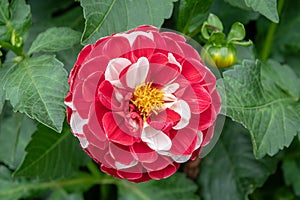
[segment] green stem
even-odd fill
[[[272,22],[269,26],[267,33],[266,39],[260,56],[262,61],[266,61],[269,57],[272,47],[274,37],[278,23],[276,23]],[[284,0],[278,0],[278,15],[280,16],[284,3]]]
[[[186,35],[189,36],[191,38],[195,36],[199,33],[201,32],[201,26],[199,26],[190,33]]]
[[[1,41],[0,42],[0,46],[1,46],[8,49],[12,51],[18,56],[24,57],[23,48],[21,47],[17,48],[19,47],[14,46],[7,42]]]
[[[49,182],[41,182],[43,183],[37,182],[28,184],[10,188],[11,189],[6,190],[2,190],[0,193],[0,197],[3,197],[8,196],[14,193],[19,193],[23,191],[32,191],[48,189],[59,187],[73,187],[92,184],[90,185],[97,184],[112,184],[116,183],[116,180],[111,178],[103,179],[98,179],[94,177],[81,177],[79,178],[74,178],[61,180]]]
[[[91,173],[94,177],[100,178],[102,174],[101,173],[97,165],[91,160],[92,161],[88,162],[87,167]]]

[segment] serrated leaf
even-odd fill
[[[44,32],[39,34],[35,40],[33,42],[28,52],[28,54],[36,53],[41,51],[46,52],[54,52],[70,48],[74,45],[78,43],[79,43],[81,34],[78,32],[66,27],[62,27],[58,28],[54,27],[55,28],[50,28]]]
[[[289,82],[280,82],[280,85],[276,84],[276,81],[272,80],[274,76],[275,70],[270,70],[263,73],[264,77],[262,82],[261,74],[262,74],[261,70],[273,67],[269,65],[263,65],[259,62],[250,61],[245,60],[242,65],[235,66],[234,69],[223,72],[224,90],[226,94],[222,93],[223,109],[226,110],[226,114],[234,120],[243,124],[250,132],[253,146],[253,150],[256,157],[260,158],[267,154],[272,155],[276,154],[281,149],[289,145],[299,130],[300,126],[300,118],[298,110],[296,108],[299,95],[295,96],[290,95],[291,91],[287,92],[282,89],[288,90],[291,86],[288,86]],[[288,75],[286,71],[281,70],[282,74],[279,76],[288,77]],[[222,89],[222,83],[218,86]]]
[[[157,0],[106,0],[102,1],[94,0],[80,0],[82,8],[83,6],[84,17],[86,21],[85,24],[85,28],[81,40],[82,44],[93,43],[101,37],[109,35],[113,33],[124,31],[137,26],[146,24],[148,25],[161,26],[165,18],[169,18],[172,14],[173,4],[176,0],[163,0],[165,1]]]
[[[251,140],[247,133],[247,130],[238,124],[226,119],[226,123],[220,138],[213,150],[202,161],[198,181],[200,184],[200,192],[204,200],[235,200],[248,199],[248,194],[252,193],[256,188],[262,186],[270,174],[275,173],[277,162],[275,159],[268,158],[257,160],[254,157],[252,153]]]
[[[62,124],[65,117],[65,107],[63,101],[67,91],[67,73],[63,67],[63,64],[54,57],[56,56],[44,55],[33,58],[26,58],[21,62],[10,67],[4,67],[0,70],[0,74],[3,73],[4,79],[4,87],[6,91],[6,97],[9,99],[15,110],[26,113],[30,117],[50,127],[59,132],[62,130]]]
[[[198,0],[181,0],[179,3],[178,15],[177,26],[178,31],[180,31],[184,33],[184,34],[188,32],[190,26],[194,26],[195,28],[203,23],[203,22],[207,17],[209,9],[213,1],[213,0],[200,1]],[[198,18],[197,19],[197,20],[194,19]]]
[[[87,162],[87,157],[83,150],[80,147],[78,140],[70,133],[69,129],[70,128],[66,126],[61,134],[59,134],[48,128],[42,125],[39,125],[37,131],[32,135],[32,139],[28,145],[25,149],[27,153],[25,158],[23,162],[15,172],[14,176],[36,177],[42,179],[53,179],[66,177],[75,173],[78,171],[79,166],[83,165]]]
[[[270,20],[277,23],[278,21],[279,23],[279,18],[277,10],[277,0],[235,0],[224,0],[234,6],[236,6],[243,9],[251,9],[254,11],[258,12],[266,17]]]
[[[197,186],[192,180],[188,179],[185,175],[180,173],[176,173],[169,178],[163,180],[146,182],[147,183],[134,184],[127,182],[123,182],[122,184],[118,184],[118,195],[120,200],[155,200],[162,199],[167,200],[182,199],[186,199],[190,200],[199,199],[199,198],[195,193],[197,190]]]
[[[29,143],[31,134],[35,131],[35,123],[30,119],[24,115],[16,113],[11,116],[5,118],[0,121],[0,161],[3,162],[11,168],[15,170],[20,163],[25,155],[25,146]]]

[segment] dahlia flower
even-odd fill
[[[160,32],[157,28],[150,26],[141,26],[128,31],[101,38],[96,43],[85,46],[81,52],[70,74],[69,80],[70,90],[65,100],[67,108],[67,116],[72,132],[79,140],[82,147],[91,158],[99,164],[102,171],[121,179],[127,179],[133,182],[141,182],[153,179],[160,179],[168,177],[176,172],[180,164],[197,157],[203,146],[207,145],[212,137],[217,114],[220,110],[220,100],[216,87],[216,79],[209,69],[204,65],[195,49],[186,43],[186,39],[182,36],[172,32]]]

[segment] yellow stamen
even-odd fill
[[[162,106],[164,101],[162,100],[163,96],[163,92],[160,90],[156,88],[151,87],[152,83],[151,82],[147,83],[144,83],[136,87],[131,100],[131,102],[135,105],[139,112],[143,118],[145,122],[147,118],[151,113],[151,111],[156,114],[158,110],[160,110]]]

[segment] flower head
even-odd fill
[[[80,141],[82,147],[88,154],[92,158],[101,165],[101,170],[118,178],[127,179],[134,182],[141,182],[156,179],[166,178],[176,172],[180,164],[196,157],[204,146],[208,144],[213,134],[216,117],[220,110],[220,99],[216,89],[216,79],[209,69],[204,66],[196,50],[186,43],[185,38],[172,32],[159,32],[157,28],[150,26],[141,26],[132,30],[101,38],[94,44],[87,45],[80,53],[69,78],[70,90],[65,100],[67,107],[67,116],[73,133]]]

